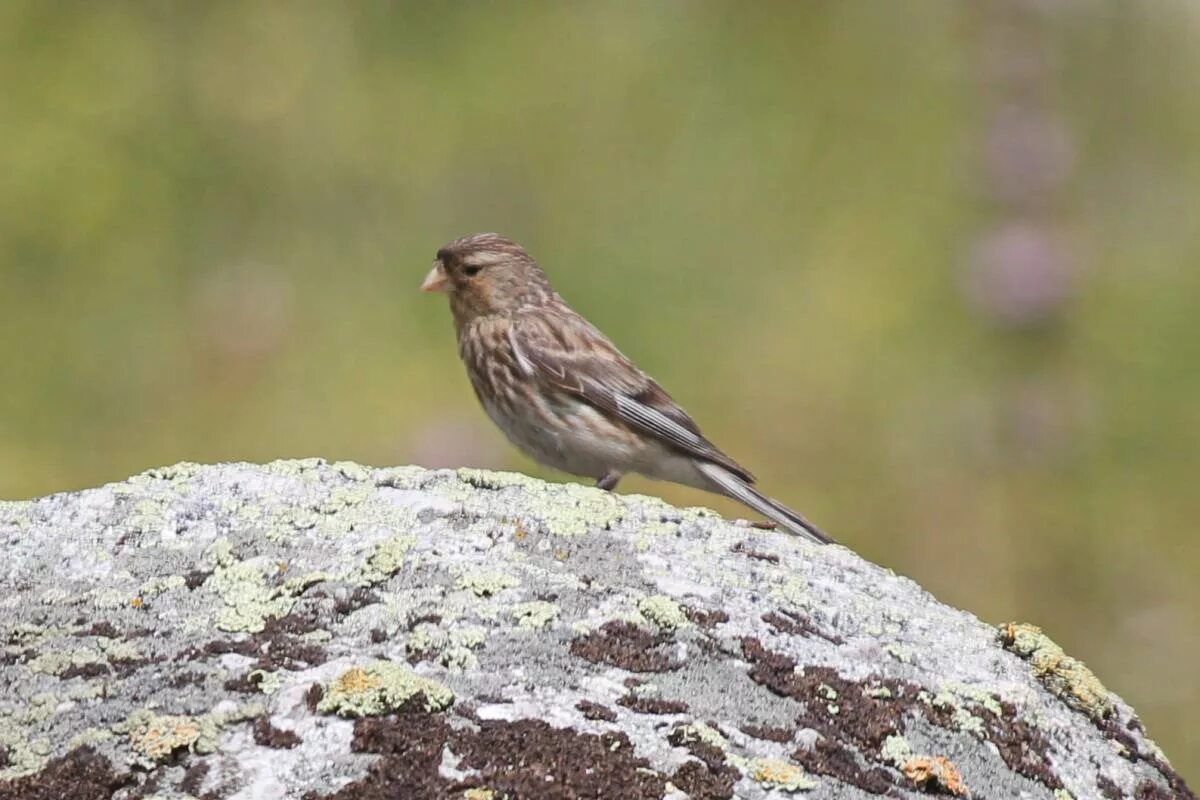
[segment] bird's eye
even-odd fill
[[[477,265],[464,266],[463,272],[466,276],[471,277],[476,275],[481,271],[481,267]]]

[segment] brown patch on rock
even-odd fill
[[[827,633],[816,626],[808,616],[786,611],[771,612],[763,615],[762,620],[770,625],[780,632],[802,636],[806,638],[817,637],[836,645],[844,644],[844,639],[836,634]]]
[[[934,757],[918,756],[910,759],[904,763],[901,771],[918,788],[928,793],[947,794],[960,797],[967,795],[967,789],[957,768],[952,762],[941,756]]]
[[[61,757],[51,760],[38,772],[13,780],[0,783],[0,800],[60,800],[67,797],[73,800],[109,800],[116,792],[137,782],[129,772],[119,774],[114,771],[110,761],[96,752],[92,747],[76,747]]]
[[[1052,749],[1050,741],[1040,729],[1018,718],[1016,707],[1011,702],[1000,702],[1001,712],[999,716],[984,707],[972,709],[972,713],[983,720],[987,737],[996,747],[1002,759],[1009,768],[1028,778],[1040,782],[1052,790],[1064,788],[1062,782],[1054,772],[1048,756]],[[952,725],[944,719],[934,719],[944,727],[952,729]]]
[[[316,713],[319,704],[324,696],[324,689],[320,682],[314,682],[306,692],[304,698],[307,709],[312,713]]]
[[[756,560],[761,560],[776,565],[780,563],[780,558],[778,555],[753,549],[747,542],[743,541],[737,543],[731,548],[731,552],[745,555],[749,558]]]
[[[699,761],[689,760],[675,771],[671,777],[671,782],[680,789],[687,793],[691,800],[728,800],[734,796],[734,785],[741,775],[733,770],[735,777],[731,777],[726,771],[715,772]]]
[[[682,665],[660,649],[671,640],[671,635],[664,633],[653,633],[626,621],[609,621],[598,630],[573,639],[569,650],[572,654],[594,663],[610,665],[634,672],[661,672],[679,669]]]
[[[110,674],[111,670],[107,663],[99,662],[92,662],[83,664],[74,664],[61,672],[58,677],[63,680],[79,677],[86,679]]]
[[[889,792],[895,784],[893,773],[880,767],[863,766],[853,751],[839,742],[827,739],[817,740],[813,750],[799,749],[793,753],[792,758],[813,774],[830,777],[869,793],[881,795]]]
[[[1105,776],[1101,775],[1097,778],[1097,788],[1102,795],[1108,800],[1123,800],[1124,794],[1115,783]]]
[[[803,708],[797,719],[799,725],[818,731],[828,740],[850,751],[857,750],[867,762],[881,762],[880,747],[885,738],[905,732],[907,715],[919,717],[947,730],[956,731],[951,711],[933,706],[921,699],[921,687],[913,683],[891,679],[874,678],[863,681],[849,681],[829,667],[807,667],[797,673],[794,659],[766,649],[757,638],[747,637],[742,640],[743,657],[751,664],[750,678],[773,692],[800,702]],[[1000,702],[1001,714],[997,714],[985,707],[973,707],[971,713],[983,720],[987,741],[992,741],[1008,768],[1053,790],[1062,788],[1062,783],[1052,768],[1050,757],[1053,747],[1045,734],[1034,726],[1020,719],[1012,703]],[[834,769],[849,769],[846,758],[831,753]],[[812,771],[820,773],[822,766],[802,761]],[[877,786],[879,781],[871,777],[869,784]]]
[[[200,686],[205,682],[206,675],[200,671],[187,670],[173,673],[167,683],[173,688],[182,688],[188,685],[193,685]]]
[[[346,616],[368,605],[378,604],[381,600],[378,594],[364,587],[359,587],[346,597],[338,600],[334,603],[333,610],[338,617]]]
[[[223,688],[228,691],[246,694],[256,694],[260,692],[260,686],[262,675],[252,671],[227,680],[223,683]]]
[[[179,787],[180,791],[193,796],[201,796],[200,789],[209,771],[209,766],[206,762],[200,761],[187,768]]]
[[[407,630],[411,632],[419,625],[425,623],[436,625],[441,623],[443,618],[440,614],[430,613],[415,617],[409,620],[407,624]]]
[[[86,637],[91,636],[111,638],[114,639],[121,638],[121,633],[109,621],[105,620],[93,624],[89,629],[74,632],[73,636],[78,637]]]
[[[1116,742],[1125,750],[1127,758],[1134,762],[1143,761],[1151,766],[1163,776],[1171,790],[1182,800],[1196,800],[1196,796],[1186,784],[1181,776],[1172,766],[1156,753],[1143,751],[1136,738],[1129,732],[1143,730],[1136,718],[1131,720],[1123,728],[1113,717],[1097,723],[1097,727],[1111,740]]]
[[[1150,780],[1143,780],[1135,787],[1134,794],[1134,800],[1180,800],[1183,796],[1169,790]]]
[[[613,722],[618,718],[618,714],[614,711],[600,704],[586,700],[582,700],[576,705],[576,709],[580,711],[586,719],[594,721],[600,721]]]
[[[795,660],[765,649],[758,639],[747,638],[742,641],[743,656],[753,664],[750,677],[775,693],[801,702],[804,707],[797,720],[799,725],[815,730],[831,740],[848,740],[858,745],[872,759],[878,759],[881,744],[888,736],[901,733],[904,714],[910,709],[925,706],[917,700],[920,687],[902,681],[886,679],[875,680],[876,688],[888,689],[887,696],[875,697],[867,694],[863,684],[842,678],[836,670],[828,667],[807,667],[797,673]]]
[[[351,748],[353,752],[374,754],[380,756],[368,769],[365,777],[347,784],[333,794],[323,795],[311,791],[304,796],[305,800],[393,800],[400,796],[410,800],[439,800],[453,796],[454,782],[442,776],[439,771],[444,747],[450,734],[449,726],[441,715],[413,713],[386,717],[364,717],[355,722]]]
[[[681,701],[673,701],[630,694],[619,698],[617,703],[638,713],[660,715],[679,714],[686,713],[689,709],[688,705]]]
[[[747,735],[758,739],[780,743],[790,743],[793,739],[794,735],[792,731],[786,728],[772,726],[742,725],[739,729]]]
[[[278,749],[292,749],[302,742],[301,738],[293,731],[281,729],[271,724],[268,716],[261,716],[254,720],[252,731],[256,743],[262,746]]]
[[[733,796],[733,787],[741,777],[741,772],[728,763],[726,753],[720,748],[697,737],[689,726],[679,725],[667,737],[668,742],[674,746],[684,748],[698,760],[685,762],[672,776],[672,783],[685,791],[695,800],[727,800]]]
[[[718,624],[728,622],[730,618],[727,612],[720,610],[705,610],[697,609],[684,605],[682,609],[685,615],[690,622],[704,630],[710,630]]]
[[[190,592],[200,588],[212,573],[212,570],[205,570],[195,569],[184,574],[185,586]]]
[[[481,772],[479,784],[515,798],[538,798],[542,800],[572,800],[576,798],[621,798],[625,800],[660,800],[665,790],[665,777],[650,769],[649,761],[636,755],[632,744],[624,733],[584,734],[567,729],[557,729],[540,720],[523,720],[515,722],[483,722],[478,733],[464,731],[453,734],[451,749],[461,756],[463,766]]]

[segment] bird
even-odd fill
[[[612,492],[627,472],[685,485],[730,497],[766,517],[782,529],[822,545],[833,540],[802,515],[755,489],[755,476],[703,436],[698,425],[664,389],[623,354],[603,333],[572,309],[552,287],[544,271],[529,253],[513,240],[496,233],[480,233],[453,240],[439,249],[421,290],[448,294],[461,359],[483,410],[517,448],[541,464],[563,472],[595,480],[598,487]]]

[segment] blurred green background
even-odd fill
[[[561,292],[684,403],[716,441],[760,474],[764,488],[810,515],[851,547],[990,621],[1035,621],[1133,704],[1183,774],[1200,774],[1200,538],[1200,91],[1200,15],[1190,2],[661,3],[54,3],[7,0],[0,13],[0,497],[22,498],[114,481],[158,464],[319,456],[378,464],[481,465],[544,473],[510,449],[479,410],[457,359],[446,301],[416,292],[438,246],[465,233],[496,229],[521,241],[540,259]],[[623,488],[741,515],[739,508],[693,491],[631,479]]]

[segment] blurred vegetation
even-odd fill
[[[1200,538],[1200,213],[1200,14],[1184,0],[1149,3],[678,3],[51,3],[11,0],[0,5],[0,384],[0,497],[19,498],[98,484],[165,463],[313,456],[369,462],[501,466],[544,474],[512,451],[481,415],[458,362],[445,301],[415,291],[439,244],[465,233],[497,229],[527,244],[564,294],[689,408],[715,440],[761,475],[765,489],[806,512],[849,545],[986,619],[1035,621],[1134,705],[1183,774],[1200,775]],[[698,492],[634,480],[622,488],[744,513]],[[1033,59],[1004,60],[1011,42],[1032,43]],[[1005,127],[1010,107],[1033,123]]]

